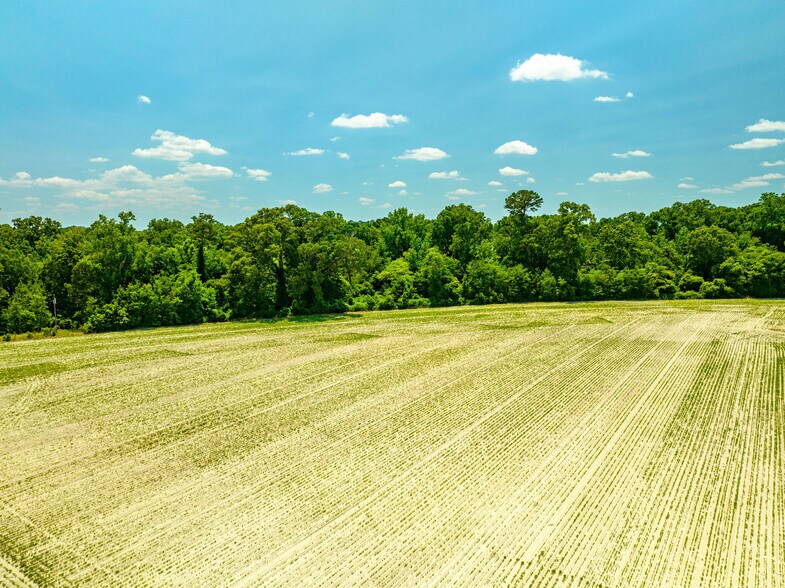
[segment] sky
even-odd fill
[[[205,211],[224,223],[237,223],[261,208],[293,202],[312,211],[334,210],[353,220],[379,219],[400,206],[432,218],[447,205],[466,202],[496,220],[505,215],[504,198],[513,191],[530,188],[544,197],[541,212],[553,213],[562,201],[586,202],[599,218],[634,210],[648,213],[678,201],[706,198],[719,205],[739,206],[755,202],[763,192],[785,192],[785,3],[780,0],[595,2],[336,1],[212,2],[197,0],[137,0],[131,2],[3,0],[0,13],[0,224],[28,215],[49,216],[67,225],[92,223],[97,217],[131,209],[142,227],[153,217],[184,220]]]

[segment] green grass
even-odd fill
[[[774,301],[677,301],[516,305],[360,313],[256,322],[252,321],[17,341],[0,345],[0,586],[291,585],[612,585],[785,586],[785,303]]]

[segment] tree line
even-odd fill
[[[241,318],[503,302],[785,296],[785,194],[766,193],[754,204],[736,208],[716,205],[704,199],[673,205],[648,214],[633,212],[597,220],[587,205],[563,201],[555,214],[535,215],[543,200],[535,191],[521,190],[506,197],[507,215],[494,224],[483,212],[465,204],[447,206],[433,220],[400,208],[377,220],[357,222],[330,211],[319,214],[294,205],[261,209],[237,225],[224,225],[208,214],[195,215],[188,224],[168,218],[151,220],[143,231],[135,229],[133,212],[121,212],[115,219],[101,215],[88,227],[64,227],[54,219],[31,216],[0,225],[0,333],[34,332],[54,326],[55,299],[58,325],[88,332],[195,323]]]

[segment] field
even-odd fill
[[[780,587],[785,579],[785,303],[747,301],[646,303],[538,304],[354,314],[289,321],[233,323],[9,343],[0,346],[0,586],[282,585],[679,586]]]

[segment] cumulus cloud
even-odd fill
[[[297,201],[290,199],[285,199],[277,201],[283,206],[290,205],[297,205]]]
[[[604,182],[620,182],[642,180],[654,178],[648,171],[633,171],[629,170],[623,172],[617,173],[599,172],[592,175],[588,180],[595,183]]]
[[[109,159],[105,157],[99,157],[93,157],[89,159],[89,162],[96,163],[104,163],[109,161]]]
[[[761,166],[765,167],[769,167],[780,166],[785,165],[785,160],[779,160],[773,162],[765,161],[761,163]]]
[[[430,179],[444,179],[461,180],[465,180],[456,169],[451,171],[431,172],[428,177]]]
[[[404,188],[397,193],[398,196],[407,196],[408,194],[408,193]]]
[[[538,152],[537,148],[525,142],[519,140],[515,140],[503,144],[496,148],[495,152],[493,153],[502,155],[509,154],[532,155]]]
[[[285,153],[285,155],[298,156],[307,156],[314,155],[318,156],[322,155],[325,151],[319,148],[315,148],[307,147],[309,148],[301,149],[296,151]]]
[[[448,195],[455,196],[470,196],[477,195],[478,193],[474,191],[467,189],[464,188],[460,188],[455,190],[448,193]]]
[[[125,165],[120,167],[106,171],[101,174],[101,178],[105,181],[113,183],[120,182],[125,182],[147,184],[151,184],[153,181],[153,177],[132,165]]]
[[[603,103],[611,103],[620,102],[621,100],[620,98],[612,96],[598,96],[593,99],[593,101]]]
[[[677,185],[677,188],[682,189],[694,189],[698,187],[698,186],[692,184],[684,183],[682,182]]]
[[[137,98],[137,102],[143,104],[151,104],[151,100],[148,96],[144,95],[139,95]]]
[[[518,176],[528,175],[530,172],[520,169],[507,166],[499,169],[499,173],[503,176],[517,177]]]
[[[502,183],[498,181],[494,180],[493,181],[489,181],[487,185],[492,186],[502,186]]]
[[[186,136],[178,135],[168,131],[158,129],[152,134],[151,140],[161,142],[160,146],[146,149],[138,148],[133,151],[132,155],[142,158],[151,158],[175,161],[189,161],[195,154],[222,155],[227,154],[225,150],[214,146],[204,139],[192,139]]]
[[[333,191],[333,187],[329,184],[325,183],[317,183],[313,188],[313,193],[326,193],[331,192]]]
[[[197,179],[220,178],[231,177],[234,175],[232,170],[226,167],[210,165],[211,164],[197,163],[181,163],[178,167],[179,170],[190,178]]]
[[[261,182],[265,182],[272,174],[271,172],[263,169],[259,168],[254,169],[245,167],[245,170],[248,176],[256,181]]]
[[[549,81],[553,80],[564,81],[569,81],[582,78],[607,79],[609,75],[603,71],[585,68],[586,62],[572,57],[559,54],[543,54],[537,53],[510,70],[509,76],[512,81],[535,81],[540,80]]]
[[[331,125],[335,127],[354,128],[381,128],[390,127],[396,124],[404,123],[408,122],[408,118],[404,115],[399,114],[389,115],[379,112],[375,112],[368,115],[359,114],[354,116],[343,114],[333,120]]]
[[[612,153],[612,157],[622,158],[626,159],[632,157],[647,157],[651,156],[651,153],[640,150],[634,150],[621,153]]]
[[[407,186],[408,185],[404,182],[399,180],[388,184],[388,187],[393,188],[402,188]]]
[[[358,202],[362,205],[366,206],[371,204],[375,202],[374,199],[373,199],[366,197],[360,197],[359,199],[358,197]]]
[[[761,138],[754,138],[742,143],[733,144],[729,146],[732,149],[744,150],[745,149],[757,149],[774,147],[783,143],[785,143],[785,139]]]
[[[342,159],[350,159],[350,155],[348,153],[342,152],[337,152],[337,156]]]
[[[629,99],[630,98],[634,98],[635,96],[632,91],[628,91],[625,96],[625,97]]]
[[[761,119],[756,123],[746,127],[746,131],[751,132],[785,132],[785,121],[773,121],[765,119]]]
[[[403,154],[396,157],[395,159],[406,160],[429,161],[437,160],[450,157],[447,153],[440,149],[431,147],[423,147],[419,148],[406,150]]]

